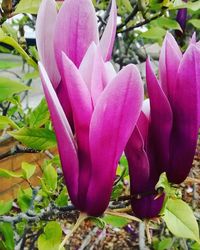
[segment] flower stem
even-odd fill
[[[75,224],[69,234],[66,235],[64,239],[61,243],[59,247],[59,250],[61,250],[67,242],[69,239],[78,228],[81,224],[88,216],[87,214],[81,212]]]
[[[106,214],[117,216],[125,218],[129,220],[134,221],[140,222],[142,221],[138,218],[134,216],[129,215],[125,213],[114,212],[112,211],[106,210],[105,213]]]

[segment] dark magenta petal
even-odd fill
[[[169,161],[170,139],[172,127],[172,123],[173,119],[172,112],[169,102],[165,94],[161,88],[152,69],[149,58],[146,63],[146,76],[148,93],[150,101],[150,114],[151,118],[149,132],[150,139],[149,146],[152,154],[154,159],[155,157],[154,163],[161,172],[165,171],[168,167]]]
[[[73,119],[72,111],[70,102],[67,88],[66,83],[64,83],[64,79],[62,79],[62,80],[58,86],[56,90],[56,93],[61,104],[67,118],[70,125],[72,129],[72,131],[74,130],[74,126]]]
[[[183,9],[178,10],[176,18],[176,20],[179,24],[182,30],[182,32],[180,31],[178,32],[184,33],[186,27],[187,15],[187,8],[183,8]]]
[[[94,215],[99,215],[104,212],[104,211],[108,205],[113,184],[116,170],[119,159],[122,153],[133,130],[139,116],[143,99],[143,86],[139,72],[134,65],[128,65],[122,69],[112,81],[106,87],[100,96],[95,106],[90,125],[90,148],[92,163],[92,171],[90,183],[87,196],[87,213]]]
[[[195,153],[197,140],[199,123],[198,112],[198,94],[200,83],[200,73],[199,69],[200,61],[200,52],[193,43],[187,50],[184,55],[178,71],[178,75],[176,87],[174,95],[173,116],[173,131],[171,139],[171,148],[170,155],[171,157],[169,167],[167,171],[167,176],[170,182],[177,183],[184,181],[188,174],[192,166],[193,157]]]
[[[127,144],[125,151],[129,166],[130,181],[130,185],[131,193],[134,194],[138,194],[144,191],[149,179],[150,171],[149,161],[144,147],[144,142],[145,138],[142,138],[142,136],[137,126],[136,126]]]
[[[74,123],[75,127],[75,133],[78,146],[79,168],[79,194],[78,192],[79,200],[79,209],[84,210],[85,205],[86,201],[86,196],[91,174],[91,161],[90,157],[89,134],[89,130],[90,122],[93,110],[91,96],[87,86],[77,68],[69,58],[63,53],[63,69],[65,81],[67,83],[67,87],[69,95],[70,102],[72,107]]]
[[[69,194],[73,204],[77,207],[78,201],[77,202],[78,187],[79,165],[78,160],[76,144],[75,140],[74,140],[72,132],[56,94],[46,72],[42,64],[39,62],[39,67],[44,91],[45,95],[47,101],[56,135],[61,162],[64,175]]]
[[[162,208],[164,200],[164,193],[162,196],[156,199],[155,200],[156,195],[149,195],[145,196],[140,199],[133,198],[131,199],[131,203],[133,211],[137,217],[142,218],[140,219],[147,218],[147,219],[150,218],[157,217],[159,214]]]
[[[160,55],[159,62],[159,71],[161,84],[162,88],[170,103],[173,101],[172,99],[174,95],[174,89],[176,85],[177,72],[179,67],[180,62],[182,58],[182,54],[178,45],[174,38],[171,34],[167,32],[166,36],[163,43]]]

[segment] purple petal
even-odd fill
[[[171,104],[173,98],[175,85],[177,74],[178,69],[182,56],[182,54],[173,36],[169,33],[167,33],[162,47],[159,62],[159,66],[161,85],[164,91],[170,102]]]
[[[147,155],[145,151],[144,140],[146,140],[146,138],[142,138],[142,136],[137,126],[136,126],[127,144],[125,152],[128,162],[129,166],[130,182],[131,188],[130,186],[131,194],[133,195],[141,193],[145,188],[148,182],[150,169]],[[148,125],[148,121],[146,120],[147,121],[147,125]]]
[[[57,14],[55,2],[54,0],[43,0],[40,7],[37,18],[36,27],[36,38],[37,46],[41,62],[42,62],[45,68],[54,87],[56,89],[57,87],[60,82],[60,75],[58,71],[57,66],[55,59],[53,41],[54,37],[55,25]]]
[[[144,146],[143,146],[146,151],[147,149],[147,143],[149,128],[150,121],[149,120],[146,116],[142,110],[139,117],[139,118],[137,122],[137,126],[142,137],[144,144]]]
[[[151,218],[158,217],[163,205],[164,199],[165,196],[163,195],[155,200],[156,196],[157,195],[147,195],[147,196],[140,198],[142,199],[137,199],[133,198],[131,201],[132,209],[136,216],[143,219],[144,218]]]
[[[100,46],[104,60],[108,62],[111,58],[113,47],[115,39],[116,32],[117,18],[117,11],[116,4],[115,0],[112,0],[112,4],[109,18],[105,29],[104,32],[100,41]]]
[[[63,51],[73,62],[78,68],[88,48],[93,41],[98,45],[98,33],[96,16],[94,7],[91,0],[65,0],[58,14],[56,23],[54,47],[55,51],[56,58],[59,69],[59,71],[62,64],[62,59],[61,52]]]
[[[79,166],[79,209],[84,210],[86,196],[90,177],[91,165],[89,143],[89,128],[91,117],[93,110],[91,98],[89,91],[78,70],[71,60],[63,53],[63,69],[65,81],[66,82],[73,114],[75,129],[76,138],[78,146]]]
[[[184,55],[178,71],[178,75],[176,87],[175,91],[175,95],[173,109],[173,115],[174,119],[173,132],[171,140],[171,159],[169,168],[167,174],[169,181],[175,183],[179,183],[183,181],[187,176],[190,170],[195,152],[197,140],[198,132],[198,95],[200,80],[200,73],[199,69],[200,61],[200,52],[194,45],[190,45]]]
[[[59,101],[50,81],[46,72],[42,64],[39,61],[39,67],[44,91],[48,105],[50,111],[51,117],[55,131],[58,145],[59,152],[61,159],[62,167],[67,187],[70,197],[74,205],[78,205],[77,204],[78,182],[79,168],[76,145],[73,136],[72,132],[69,125]]]
[[[172,111],[169,103],[155,76],[150,63],[149,59],[147,59],[146,66],[146,73],[147,85],[148,93],[150,101],[150,114],[151,118],[150,131],[151,135],[149,148],[150,146],[151,153],[156,159],[156,164],[161,171],[165,171],[168,166],[169,162],[169,150],[170,138],[172,127]]]
[[[90,185],[88,190],[87,199],[87,211],[92,215],[97,215],[102,214],[108,205],[118,161],[122,153],[133,130],[140,113],[143,97],[143,86],[140,75],[137,69],[134,65],[129,65],[124,67],[106,88],[98,100],[93,113],[90,126],[90,146],[92,165],[92,169]]]
[[[67,84],[64,81],[64,79],[62,79],[59,85],[56,90],[56,93],[61,104],[67,118],[71,128],[72,128],[72,132],[74,129],[74,125],[72,111],[70,102],[67,88]],[[63,72],[60,74],[63,75]]]
[[[186,27],[187,17],[187,8],[182,8],[184,9],[179,9],[177,13],[176,20],[179,24],[182,30],[181,34],[182,33],[184,33]]]

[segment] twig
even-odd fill
[[[150,232],[149,224],[149,220],[145,220],[145,229],[148,242],[150,245],[152,242],[152,238]]]
[[[92,239],[92,237],[96,235],[99,229],[100,228],[96,227],[92,229],[89,233],[84,239],[81,245],[78,250],[83,250],[87,248]],[[89,249],[91,250],[91,248]]]
[[[99,19],[101,22],[99,26],[99,31],[101,34],[101,30],[106,23],[106,21],[109,16],[110,11],[112,3],[112,1],[110,0],[109,4],[106,10],[103,18]]]
[[[145,250],[146,249],[145,238],[145,227],[144,222],[140,222],[139,225],[139,249],[141,250]]]
[[[40,213],[38,214],[33,213],[30,211],[23,213],[22,212],[16,215],[12,216],[0,216],[0,221],[4,222],[8,222],[14,224],[24,219],[28,221],[29,222],[35,222],[41,220],[47,220],[48,217],[56,214],[57,215],[60,213],[74,211],[75,209],[76,208],[72,205],[69,205],[65,207],[62,207],[62,210],[57,207],[52,207],[52,205],[50,205],[46,208],[42,209]]]
[[[44,154],[45,153],[51,160],[52,158],[53,160],[54,156],[49,150],[45,150]]]
[[[125,26],[128,22],[132,20],[135,15],[137,14],[138,10],[138,5],[136,5],[133,9],[132,11],[124,21],[124,22],[120,24],[117,26],[117,30],[119,30]]]
[[[106,214],[117,216],[125,218],[129,220],[134,221],[140,222],[142,221],[138,218],[134,216],[129,215],[124,213],[115,212],[108,210],[106,210],[105,213]]]
[[[40,151],[29,148],[26,148],[20,145],[16,145],[13,147],[8,151],[4,153],[0,154],[0,160],[1,160],[7,157],[15,155],[21,153],[36,153],[40,152]]]
[[[0,137],[0,144],[3,143],[7,142],[8,141],[12,138],[12,136],[8,134],[6,134]]]
[[[147,19],[135,25],[123,30],[117,31],[119,33],[123,33],[131,31],[134,29],[142,26],[149,23],[154,20],[157,19],[157,18],[162,16],[163,14],[163,12],[160,13],[155,15],[149,19]]]
[[[127,212],[131,212],[132,210],[131,211],[131,206],[123,208],[121,208],[113,209],[114,212],[124,213]]]
[[[81,224],[88,216],[88,215],[84,213],[80,213],[79,217],[72,229],[69,234],[68,233],[62,242],[59,247],[59,250],[61,250],[67,242],[69,239],[78,228]]]

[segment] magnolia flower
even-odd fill
[[[62,56],[63,72],[73,113],[75,132],[75,137],[73,134],[61,105],[44,68],[40,62],[40,71],[43,85],[58,143],[58,147],[65,179],[68,190],[72,203],[80,210],[94,216],[101,215],[108,206],[109,201],[115,176],[116,168],[121,155],[132,132],[139,116],[143,97],[143,90],[141,78],[137,68],[133,65],[129,65],[125,67],[114,77],[109,71],[107,80],[104,79],[102,72],[106,72],[106,67],[100,53],[93,69],[89,68],[90,63],[88,55],[91,53],[89,51],[83,59],[88,69],[86,78],[64,52]],[[93,50],[96,46],[92,44],[89,50]],[[92,81],[84,81],[89,78]],[[99,61],[103,63],[99,66]]]
[[[167,33],[162,48],[159,63],[159,72],[160,78],[158,82],[148,58],[146,65],[146,74],[148,94],[150,103],[146,103],[145,107],[142,111],[136,127],[126,147],[126,154],[129,164],[131,181],[132,203],[132,207],[138,217],[152,217],[157,216],[162,206],[163,196],[155,200],[155,186],[162,172],[166,172],[168,179],[171,183],[181,183],[187,176],[192,166],[192,163],[195,152],[198,134],[199,123],[198,116],[199,102],[198,97],[200,89],[199,85],[200,81],[200,73],[199,69],[200,61],[200,51],[195,44],[191,44],[183,55],[171,34]]]
[[[184,34],[186,26],[187,18],[187,8],[182,8],[184,9],[180,9],[177,11],[176,20],[179,24],[182,30],[183,31],[177,30],[175,32],[175,34],[180,37]],[[187,0],[182,0],[185,2],[187,2]]]
[[[73,122],[71,106],[63,76],[61,55],[62,51],[70,58],[77,67],[79,67],[86,52],[91,43],[93,42],[100,48],[104,61],[108,61],[110,60],[116,32],[116,18],[117,16],[115,0],[112,0],[112,5],[107,25],[101,39],[99,40],[97,21],[94,7],[91,0],[68,0],[63,2],[62,6],[58,13],[56,7],[56,2],[53,0],[43,0],[40,7],[38,14],[36,26],[36,36],[37,46],[41,62],[44,66],[52,83],[60,102],[71,125],[73,128]]]

